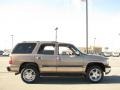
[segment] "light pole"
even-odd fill
[[[94,47],[95,49],[96,39],[96,38],[94,38]]]
[[[86,3],[86,52],[88,55],[88,0],[82,0],[80,1],[85,1]]]
[[[94,53],[95,55],[95,45],[96,41],[95,43],[96,39],[95,37],[94,39],[94,48],[93,46]]]
[[[11,37],[11,42],[12,46],[11,51],[13,48],[13,39],[14,35],[10,35]]]
[[[57,43],[57,33],[58,27],[56,27],[55,29],[56,33],[55,31],[56,35],[55,36],[55,40]]]

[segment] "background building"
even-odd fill
[[[91,54],[100,54],[102,51],[102,47],[98,47],[90,46],[88,49],[88,53]],[[79,50],[84,53],[86,53],[87,52],[86,47],[80,47]]]

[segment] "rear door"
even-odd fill
[[[41,44],[38,51],[36,58],[36,62],[38,63],[40,67],[40,71],[43,72],[48,72],[53,73],[51,72],[56,72],[56,47],[55,43],[50,44],[52,43],[43,43],[45,44]]]

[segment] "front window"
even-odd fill
[[[71,45],[60,44],[59,47],[59,55],[76,55],[80,54],[79,50],[73,46]]]

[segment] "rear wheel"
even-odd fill
[[[38,70],[34,67],[33,66],[29,66],[24,68],[23,68],[21,72],[21,77],[24,82],[28,83],[32,83],[38,80],[39,78],[39,74]]]
[[[90,67],[87,71],[87,79],[91,82],[95,83],[100,82],[103,78],[104,77],[103,70],[98,66],[94,66]]]

